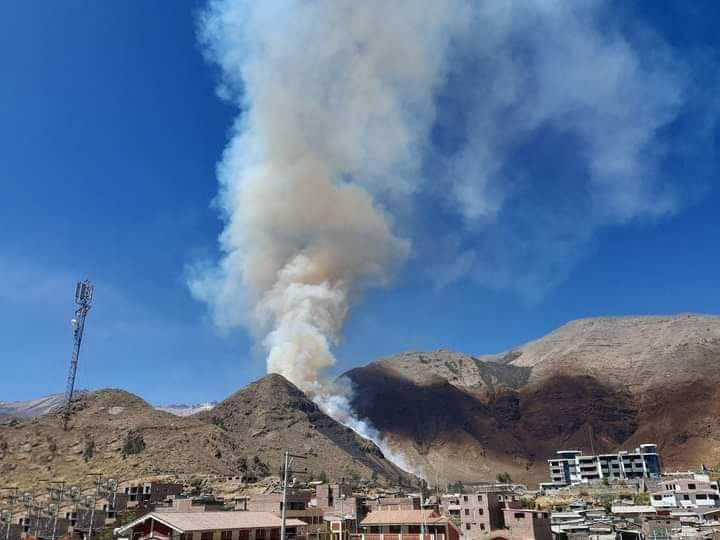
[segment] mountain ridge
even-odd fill
[[[374,423],[395,450],[407,454],[411,462],[428,476],[448,480],[492,480],[496,472],[506,470],[522,481],[538,481],[547,476],[545,460],[558,448],[573,446],[586,450],[611,451],[656,439],[670,466],[687,466],[720,461],[720,426],[716,418],[719,412],[720,316],[684,314],[676,315],[587,318],[569,322],[545,336],[499,354],[475,356],[447,351],[401,353],[345,372],[356,388],[353,404],[359,415]],[[498,364],[511,369],[507,372],[498,371]]]

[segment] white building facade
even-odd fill
[[[651,478],[659,478],[662,472],[662,465],[657,445],[648,443],[641,445],[632,452],[624,451],[613,453],[594,455],[587,455],[579,450],[563,450],[557,452],[557,457],[549,460],[550,482],[542,483],[541,488],[555,488],[601,480],[605,479],[610,480],[629,479],[646,477]]]

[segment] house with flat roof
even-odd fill
[[[272,513],[268,512],[236,511],[215,512],[152,512],[141,517],[127,525],[116,530],[116,536],[134,540],[280,540],[281,519]],[[286,520],[286,534],[289,539],[302,539],[306,538],[305,523],[293,518]]]
[[[549,513],[546,511],[518,508],[513,508],[508,505],[503,510],[505,527],[509,533],[509,537],[514,540],[552,540],[552,533]]]
[[[653,507],[660,508],[708,508],[718,506],[720,502],[720,492],[717,482],[702,478],[675,478],[669,477],[659,483],[658,488],[650,493],[650,500]]]
[[[483,489],[473,493],[453,494],[442,495],[441,506],[442,513],[452,519],[455,524],[459,527],[464,538],[470,539],[483,537],[491,530],[504,528],[503,511],[506,502],[518,502],[521,496],[507,486],[503,487],[498,486],[491,489]]]

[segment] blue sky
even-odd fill
[[[13,1],[0,6],[0,181],[2,200],[0,219],[0,349],[4,374],[0,377],[0,400],[20,399],[64,390],[70,352],[74,281],[89,276],[96,284],[95,304],[89,316],[78,376],[79,388],[123,387],[156,404],[220,399],[264,373],[264,360],[245,330],[218,331],[209,319],[207,307],[190,296],[184,272],[193,261],[218,256],[217,238],[224,227],[211,203],[217,192],[216,170],[237,110],[215,94],[220,71],[204,59],[196,34],[196,18],[202,2],[29,2]],[[418,198],[411,221],[417,254],[408,261],[389,288],[371,289],[350,314],[337,352],[336,372],[400,351],[445,348],[475,354],[497,352],[542,335],[569,320],[585,316],[720,311],[720,254],[716,246],[720,231],[716,130],[714,125],[718,38],[712,23],[719,13],[712,3],[652,2],[614,6],[614,16],[625,26],[641,20],[667,43],[688,73],[691,91],[676,119],[664,128],[658,143],[671,148],[661,162],[660,180],[683,191],[682,202],[672,214],[597,225],[572,254],[572,263],[552,265],[553,284],[536,297],[512,286],[498,286],[467,271],[442,286],[437,275],[451,271],[441,260],[458,255],[440,250],[429,239],[435,234],[451,234],[459,225],[454,217],[437,206],[432,191]],[[513,150],[528,176],[571,175],[573,152],[581,152],[558,131],[531,139]],[[476,265],[495,247],[480,234],[462,236],[457,245],[474,251]],[[518,215],[544,208],[541,194],[512,208]],[[452,139],[452,116],[450,112],[434,137]],[[556,148],[564,148],[569,156],[558,174]],[[573,200],[559,208],[573,208]]]

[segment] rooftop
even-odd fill
[[[281,527],[281,519],[270,512],[232,511],[223,511],[219,512],[152,512],[123,527],[119,532],[122,534],[137,525],[149,519],[153,519],[171,528],[180,533],[199,531],[206,531],[222,529],[228,530],[235,529],[272,528]],[[305,526],[305,522],[295,519],[287,519],[287,527]]]
[[[371,512],[361,523],[362,526],[373,525],[382,525],[387,524],[394,525],[417,524],[444,524],[450,522],[447,518],[429,510],[401,510],[397,511],[391,511]]]

